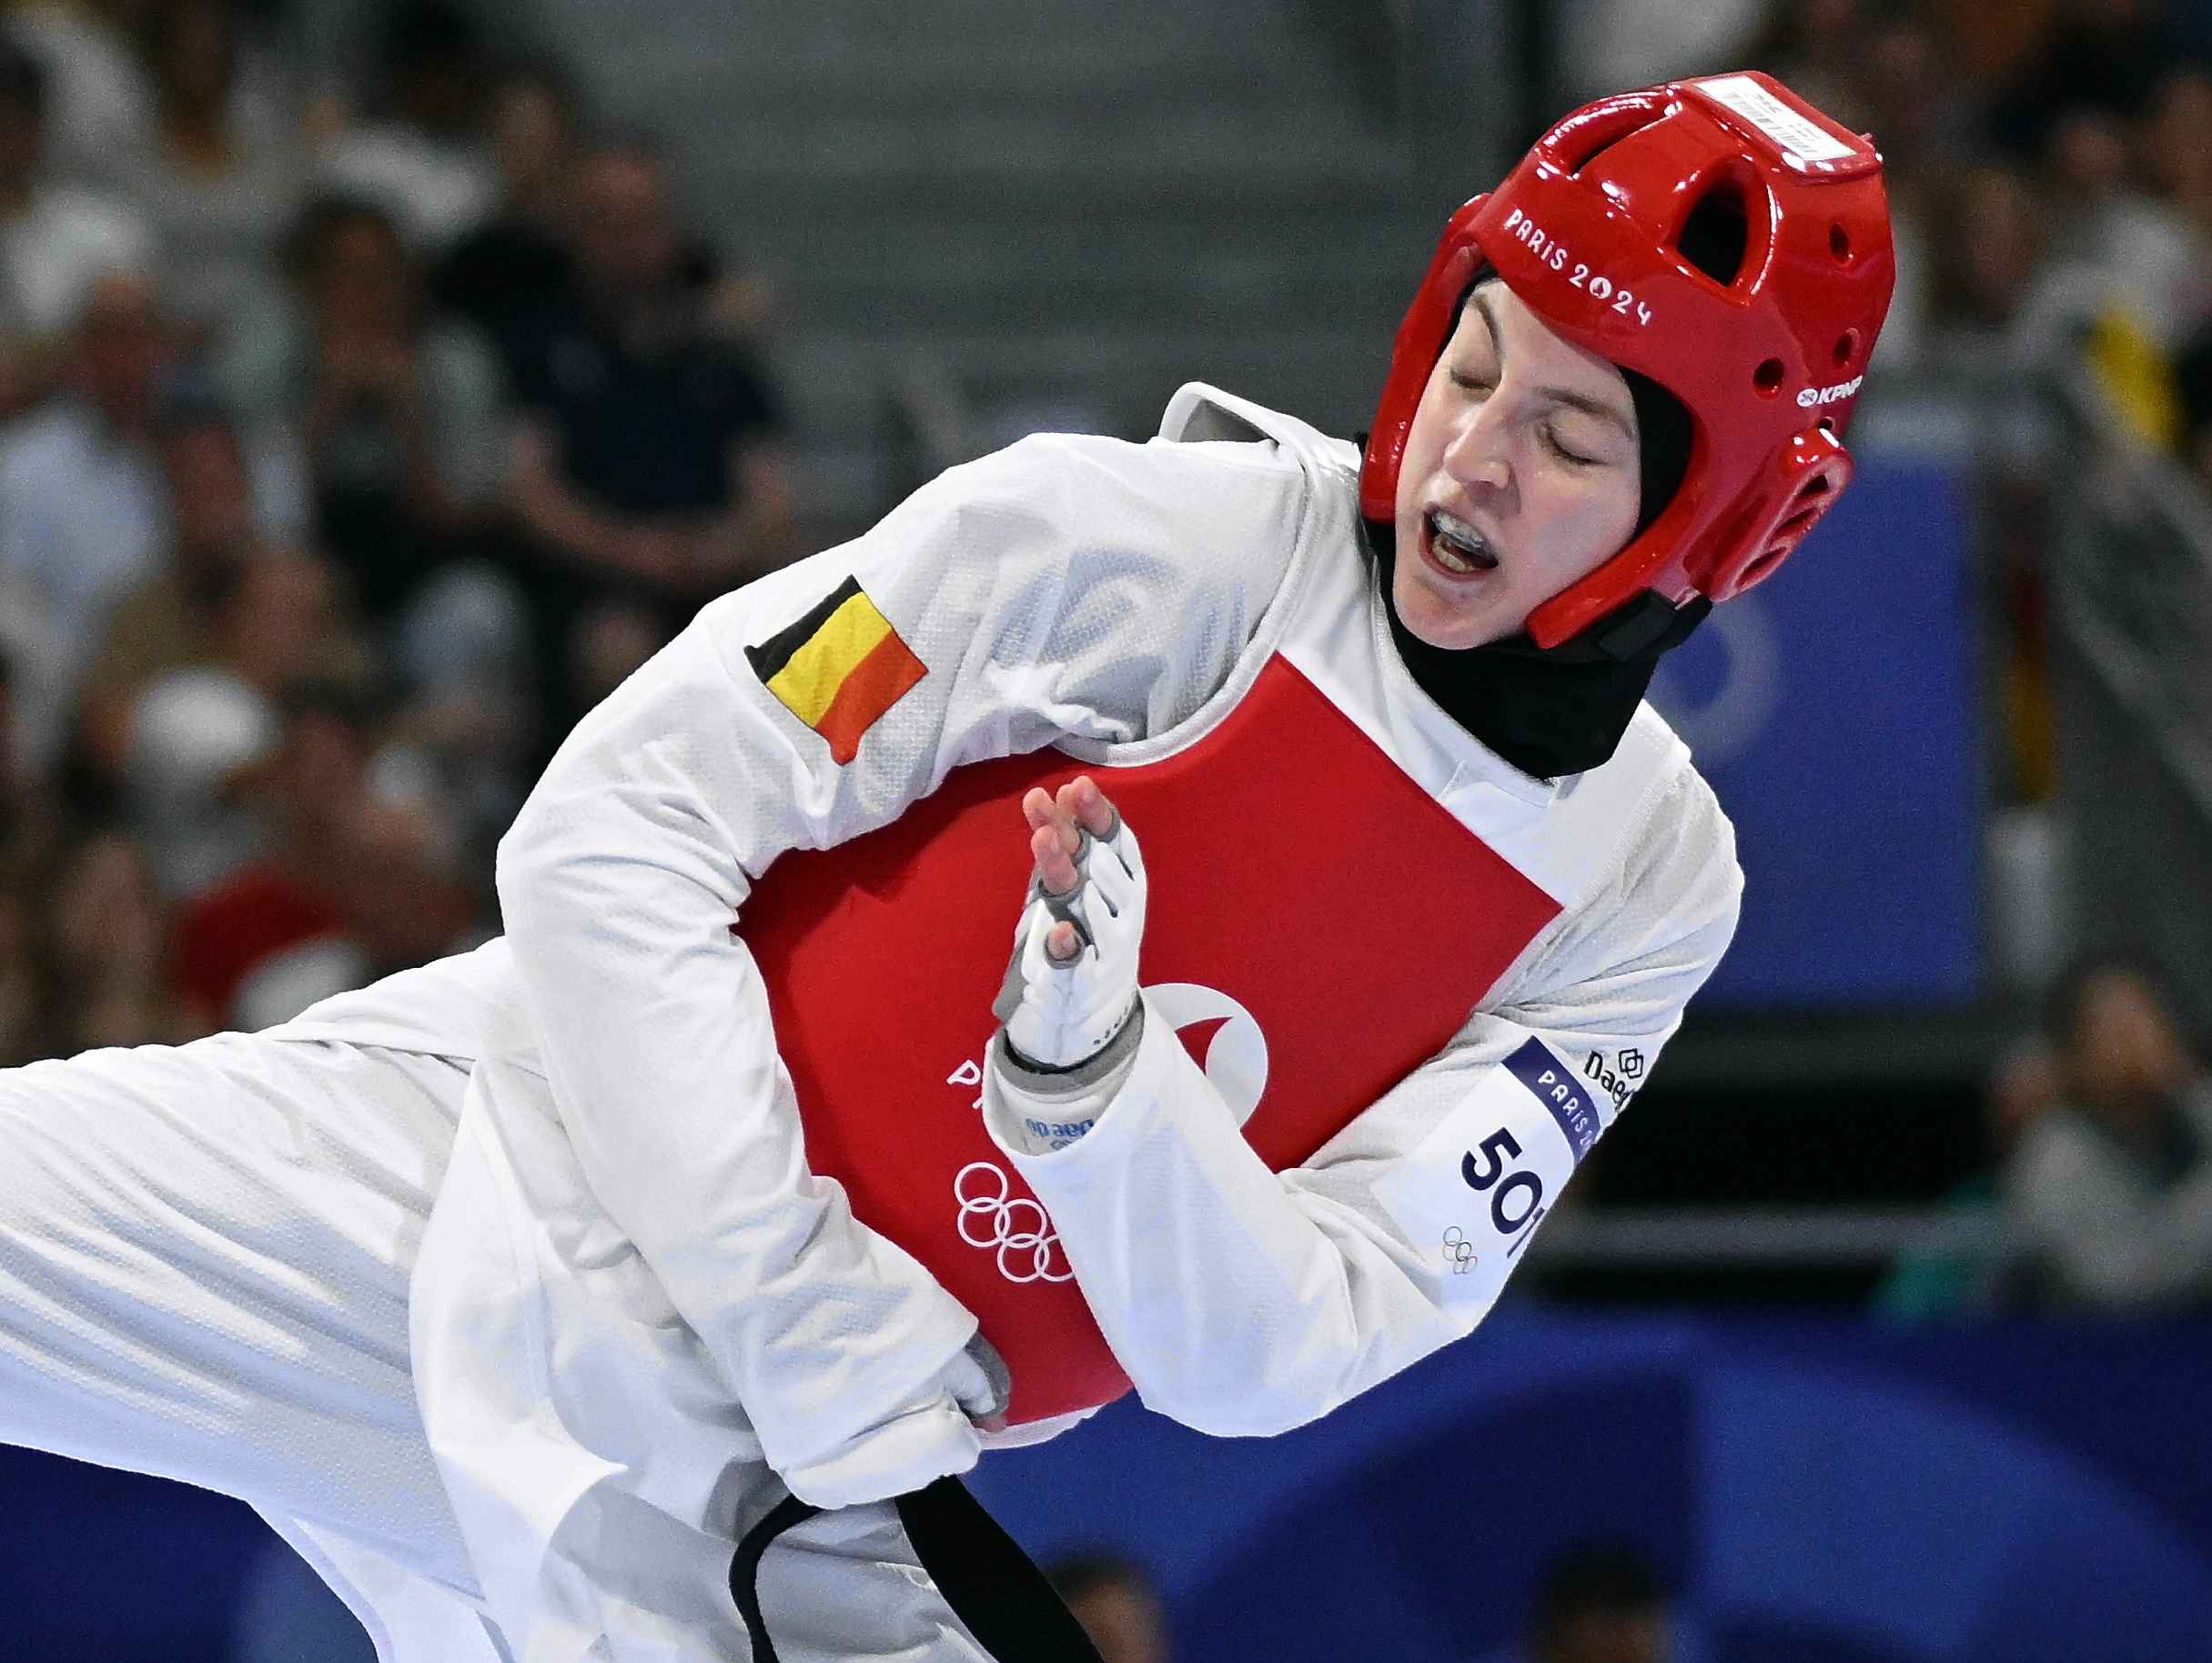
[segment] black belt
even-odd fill
[[[1088,1638],[1035,1564],[956,1479],[947,1477],[894,1503],[915,1554],[946,1603],[996,1663],[1103,1663]],[[774,1539],[822,1510],[789,1497],[748,1531],[732,1557],[730,1587],[757,1663],[776,1663],[777,1653],[761,1612],[757,1584],[761,1560]]]

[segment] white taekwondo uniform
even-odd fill
[[[807,1168],[798,1103],[742,927],[747,898],[782,853],[833,848],[894,821],[965,765],[1054,746],[1084,766],[1142,765],[1203,741],[1278,661],[1289,664],[1408,778],[1546,900],[1545,915],[1441,1047],[1287,1171],[1270,1172],[1150,991],[1139,1044],[1109,1078],[1055,1103],[986,1068],[982,1124],[1039,1200],[1117,1364],[1151,1407],[1213,1433],[1270,1433],[1316,1417],[1476,1325],[1576,1163],[1641,1081],[1732,936],[1741,885],[1729,824],[1662,719],[1640,708],[1608,763],[1553,782],[1521,776],[1440,712],[1398,660],[1359,532],[1356,452],[1292,419],[1196,386],[1178,393],[1154,443],[1040,437],[944,475],[860,538],[726,595],[578,726],[500,846],[504,939],[325,1003],[268,1033],[37,1064],[0,1076],[0,1438],[237,1494],[299,1546],[364,1617],[388,1658],[746,1658],[725,1583],[734,1541],[784,1495],[780,1471],[826,1500],[890,1495],[974,1459],[973,1434],[934,1384],[975,1331],[976,1316]],[[919,1572],[887,1507],[864,1504],[813,1520],[762,1586],[785,1658],[984,1656]],[[872,721],[846,763],[755,675],[748,657],[852,579],[926,671]],[[1327,978],[1326,943],[1268,942]]]

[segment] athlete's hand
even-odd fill
[[[1005,1432],[1012,1381],[998,1353],[977,1333],[936,1377],[882,1421],[803,1461],[779,1464],[778,1472],[794,1497],[821,1508],[839,1508],[883,1500],[910,1493],[940,1477],[972,1469],[984,1447],[979,1434]]]
[[[1006,1413],[1011,1396],[1011,1373],[997,1351],[979,1332],[946,1369],[945,1387],[972,1424],[985,1432],[1002,1432],[1007,1429]]]
[[[1061,786],[1055,796],[1039,787],[1032,788],[1022,801],[1025,816],[1031,828],[1030,845],[1035,863],[1035,882],[1049,897],[1071,896],[1082,880],[1076,862],[1084,848],[1083,832],[1101,842],[1111,838],[1119,823],[1117,812],[1089,776],[1086,775]],[[1045,937],[1046,956],[1056,964],[1072,963],[1081,946],[1076,923],[1064,920],[1054,923]]]
[[[1016,924],[1013,962],[995,1012],[1005,1022],[1008,1041],[1021,1058],[1055,1069],[1076,1066],[1101,1050],[1126,1021],[1138,997],[1136,973],[1146,893],[1146,873],[1136,839],[1093,779],[1084,774],[1051,792],[1035,787],[1023,801],[1033,864],[1029,898]]]

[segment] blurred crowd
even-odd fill
[[[1890,1315],[1907,1319],[1951,1317],[2030,1307],[2116,1314],[2212,1310],[2212,1075],[2179,1029],[2158,971],[2125,956],[2098,954],[2078,960],[2054,985],[2041,1027],[2008,1050],[1991,1071],[1983,1095],[1988,1162],[1946,1200],[1950,1225],[1982,1224],[1981,1230],[1948,1230],[1948,1244],[1905,1255],[1881,1292],[1878,1304]]]
[[[504,49],[446,0],[371,7],[381,36],[359,86],[308,90],[286,50],[281,10],[245,0],[21,0],[0,12],[0,1064],[278,1021],[321,996],[475,942],[496,927],[489,881],[494,842],[560,734],[712,596],[795,554],[779,400],[755,353],[767,301],[759,285],[679,221],[667,162],[648,136],[595,122],[561,64]]]
[[[1597,30],[1581,76],[1628,83],[1739,62],[1768,70],[1880,143],[1898,236],[1899,290],[1874,360],[1874,376],[1916,378],[1971,401],[1983,468],[1987,622],[1999,702],[1993,750],[1999,801],[2038,806],[2055,797],[2064,763],[2052,690],[2053,518],[2070,469],[2037,389],[2046,371],[2080,372],[2117,421],[2212,484],[2212,6],[2202,0],[1702,0],[1665,9],[1595,0],[1608,15],[1667,16],[1662,28]],[[2082,959],[2045,986],[2043,1017],[1996,1063],[1985,1086],[1987,1163],[1950,1199],[1948,1245],[1905,1255],[1879,1296],[1891,1314],[1921,1316],[2035,1306],[2137,1311],[2212,1308],[2212,1083],[2175,1013],[2174,986],[2147,963],[2109,955]],[[2028,889],[2059,881],[2038,862]],[[2202,907],[2202,894],[2175,892],[2172,906]]]
[[[2212,278],[2204,257],[2212,228],[2212,10],[2197,0],[2026,0],[1999,7],[1965,0],[1705,0],[1657,9],[1627,0],[1565,4],[1559,46],[1571,96],[1734,63],[1768,70],[1880,145],[1899,231],[1900,288],[1875,360],[1894,368],[2033,353],[2056,331],[2110,312],[2165,363],[2168,399],[2178,399],[2182,364],[2201,351],[2212,314]],[[2210,410],[2167,409],[2167,440],[2183,444]]]
[[[1977,400],[1988,495],[1991,639],[1999,657],[2004,727],[1998,737],[1998,788],[2011,801],[2039,802],[2054,794],[2059,761],[2049,691],[2046,560],[2056,441],[2034,394],[2038,372],[2061,356],[2083,357],[2123,420],[2212,479],[2212,5],[2199,0],[1688,0],[1661,7],[1637,0],[1561,0],[1560,73],[1571,97],[1736,63],[1770,71],[1880,144],[1897,231],[1900,284],[1874,361],[1874,391],[1909,371]]]
[[[2053,496],[2067,475],[2035,389],[2041,373],[2069,361],[2083,368],[2116,418],[2212,481],[2212,6],[2176,0],[2039,0],[1998,8],[1965,0],[1810,0],[1766,10],[1743,54],[1881,141],[1899,235],[1900,288],[1874,368],[1918,372],[1980,396],[1993,644],[1999,657],[1999,793],[2030,804],[2054,795],[2063,764],[2053,706],[2048,620]],[[2121,955],[2082,958],[2045,989],[2043,1020],[1996,1063],[1985,1086],[1989,1164],[1952,1198],[1952,1217],[1986,1222],[1981,1247],[1909,1256],[1883,1295],[1892,1311],[1918,1315],[2033,1305],[2136,1311],[2212,1307],[2212,1078],[2194,1055],[2158,971]],[[2203,905],[2203,896],[2176,893],[2173,905]]]

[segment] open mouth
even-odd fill
[[[1422,552],[1433,566],[1449,575],[1462,578],[1474,577],[1496,569],[1500,559],[1484,538],[1467,522],[1442,510],[1431,509],[1424,515]]]

